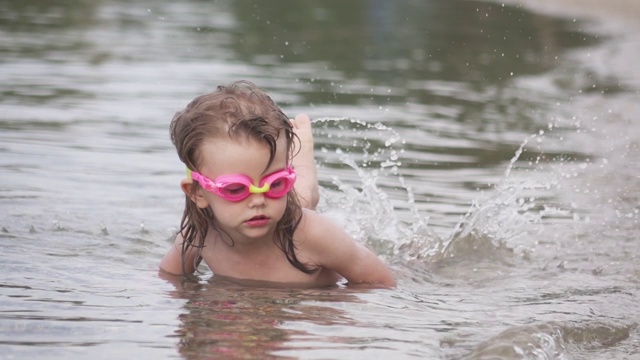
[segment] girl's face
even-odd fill
[[[226,200],[201,188],[191,197],[199,208],[210,207],[215,215],[217,226],[232,237],[235,242],[250,242],[272,236],[277,222],[282,218],[287,204],[287,196],[274,199],[266,197],[263,193],[253,193],[243,200],[235,202]],[[287,158],[285,136],[280,136],[277,142],[277,147],[274,159],[270,166],[266,168],[269,158],[269,146],[253,139],[234,140],[226,138],[206,140],[203,144],[201,150],[202,163],[198,171],[210,179],[215,179],[221,175],[242,174],[248,176],[252,181],[254,185],[258,186],[262,178],[277,171],[287,168]],[[183,189],[189,195],[190,184],[183,184]]]

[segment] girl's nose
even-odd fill
[[[248,198],[248,203],[249,207],[253,208],[254,207],[260,207],[264,205],[266,201],[266,197],[264,193],[251,193]]]

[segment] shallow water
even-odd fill
[[[556,9],[545,2],[491,2],[435,0],[427,2],[329,1],[321,4],[236,2],[71,1],[26,1],[0,1],[0,273],[0,347],[3,358],[314,358],[573,359],[640,359],[638,234],[640,211],[639,74],[635,59],[640,55],[636,6],[630,1],[575,6],[570,0]],[[172,240],[184,203],[178,184],[184,172],[167,136],[171,115],[198,94],[238,79],[248,79],[265,88],[290,116],[307,111],[313,118],[322,195],[320,210],[343,224],[355,238],[373,248],[391,264],[400,284],[396,290],[345,288],[305,290],[246,288],[223,282],[205,271],[198,282],[171,283],[157,276],[157,264]]]

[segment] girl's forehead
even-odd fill
[[[254,174],[258,175],[266,173],[286,167],[287,161],[286,140],[284,136],[280,136],[276,143],[276,151],[272,162],[269,166],[270,152],[270,148],[267,143],[255,139],[247,138],[242,139],[218,138],[205,140],[200,150],[200,172],[207,176],[218,176],[231,173],[240,173],[252,176]]]

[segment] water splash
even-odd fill
[[[546,156],[543,152],[539,152],[535,159],[528,162],[522,161],[521,157],[533,140],[537,146],[545,140],[545,131],[542,130],[525,138],[510,160],[502,177],[489,193],[482,192],[480,197],[472,202],[470,208],[451,233],[441,254],[443,258],[462,257],[479,260],[490,259],[508,263],[516,254],[525,259],[529,259],[543,230],[542,221],[548,218],[582,221],[575,208],[554,199],[554,193],[562,187],[563,171],[549,170],[549,164],[544,163]],[[579,165],[570,160],[561,160],[559,162],[577,176],[575,172]],[[514,173],[520,163],[531,168]]]
[[[357,149],[362,151],[358,153],[354,153],[358,158],[360,167],[378,167],[382,169],[389,169],[391,173],[397,174],[398,168],[402,163],[399,159],[399,152],[404,151],[397,148],[398,142],[404,143],[400,141],[400,136],[397,132],[381,123],[370,124],[364,121],[350,118],[319,118],[313,120],[314,128],[325,132],[327,137],[342,147],[335,148],[340,149],[346,152],[350,152],[350,149]],[[323,146],[323,152],[327,152],[328,143]]]
[[[319,144],[325,157],[319,162],[320,167],[330,168],[332,174],[329,186],[322,186],[320,210],[333,217],[357,239],[373,246],[377,251],[402,262],[438,263],[443,260],[455,258],[479,262],[487,260],[506,265],[513,265],[517,258],[530,259],[543,230],[542,221],[550,218],[578,222],[589,220],[580,216],[577,208],[556,200],[553,194],[561,187],[568,170],[573,178],[579,174],[581,161],[554,158],[541,150],[541,145],[555,129],[552,125],[526,137],[515,151],[498,182],[488,190],[482,190],[447,238],[441,239],[428,227],[428,217],[418,212],[413,191],[402,176],[401,169],[404,142],[396,131],[380,123],[374,124],[347,118],[315,120],[314,130],[321,132],[329,142]],[[401,207],[409,210],[410,220],[401,219],[398,214],[398,196],[393,187],[403,189]],[[522,159],[524,153],[534,153],[532,160]],[[561,168],[550,171],[550,165],[562,164]]]
[[[329,166],[338,159],[338,164],[351,170],[347,176],[331,175],[331,183],[339,192],[323,188],[320,209],[338,221],[357,239],[371,245],[379,252],[400,258],[405,262],[411,261],[434,262],[454,256],[509,259],[515,253],[506,243],[526,233],[527,225],[538,223],[545,215],[566,216],[568,211],[538,203],[536,196],[526,196],[527,192],[547,191],[555,185],[554,181],[539,182],[514,178],[511,174],[530,140],[539,140],[544,135],[543,131],[527,137],[517,150],[507,166],[503,176],[489,196],[475,201],[445,242],[428,227],[428,217],[421,215],[416,207],[413,191],[399,172],[403,142],[397,132],[381,123],[371,124],[358,120],[346,118],[321,118],[314,121],[314,129],[324,132],[325,137],[332,141],[328,144],[321,144],[322,153],[332,155],[319,165]],[[387,188],[378,185],[382,181],[388,184],[391,179],[404,191],[403,206],[407,207],[411,216],[411,221],[400,221]],[[528,255],[525,248],[520,254]]]
[[[355,238],[370,245],[379,253],[389,256],[395,256],[418,250],[423,256],[439,246],[440,242],[438,238],[428,227],[428,217],[421,215],[415,205],[415,197],[412,189],[398,171],[402,164],[403,142],[397,132],[381,123],[370,124],[360,120],[345,118],[321,118],[313,121],[315,131],[320,132],[332,142],[320,144],[322,154],[331,154],[319,162],[320,167],[339,167],[344,176],[332,175],[330,185],[321,189],[321,202],[318,209],[340,223]],[[400,220],[397,204],[409,212],[409,219]],[[393,197],[389,195],[391,191],[395,192]],[[401,189],[401,194],[397,193],[396,189]],[[350,170],[345,175],[345,169]],[[338,191],[332,191],[331,187]]]

